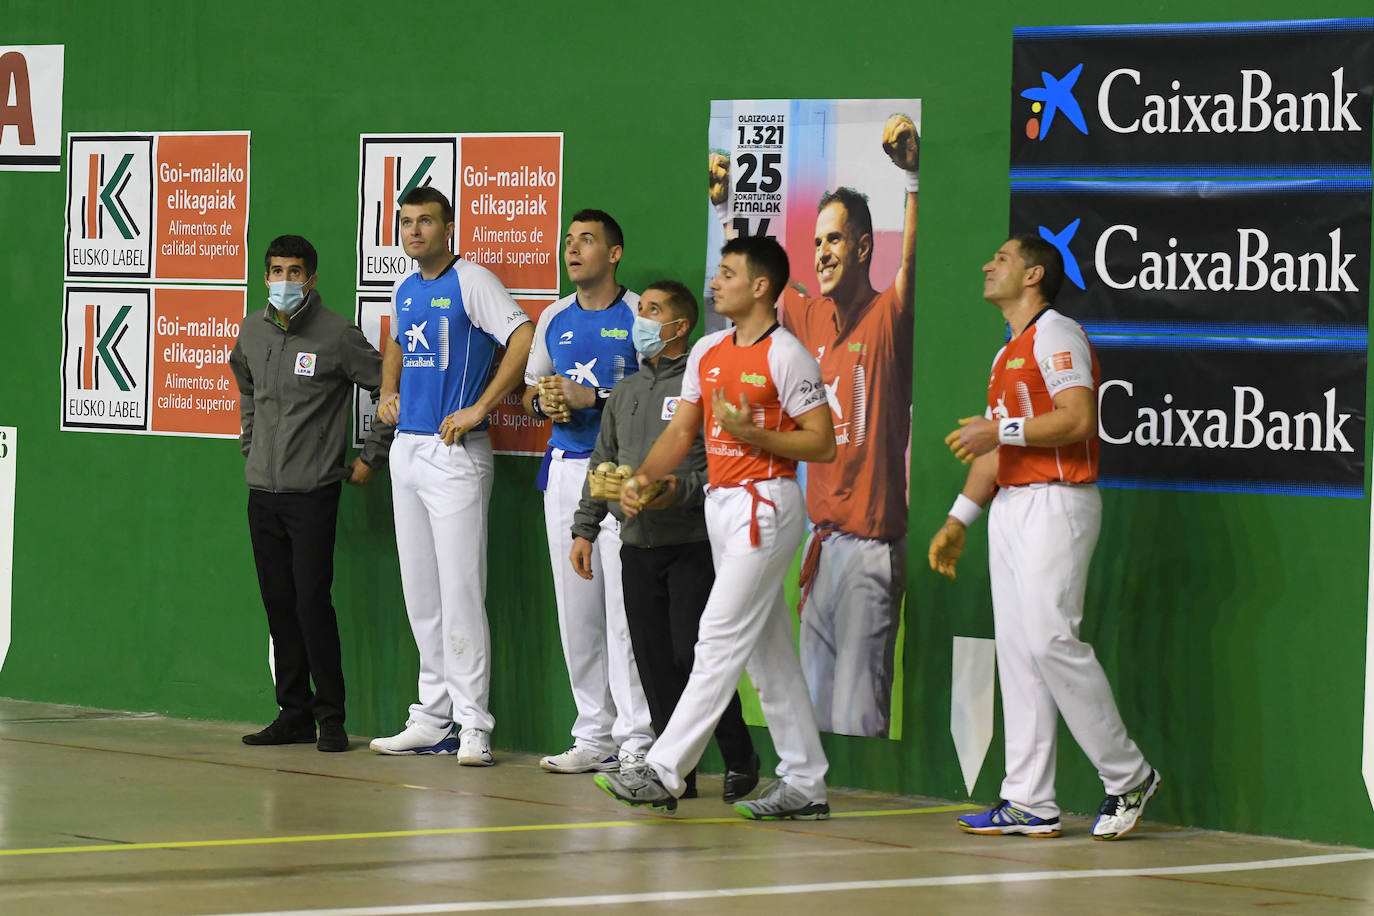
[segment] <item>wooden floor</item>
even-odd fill
[[[321,754],[312,745],[249,749],[238,740],[245,727],[0,700],[0,914],[314,914],[324,916],[551,910],[594,907],[603,914],[632,912],[837,914],[1374,913],[1374,851],[1144,824],[1120,843],[1093,842],[1086,818],[1067,818],[1063,837],[1049,840],[967,836],[952,823],[965,806],[928,799],[832,789],[832,820],[763,825],[738,819],[719,799],[719,777],[701,778],[702,799],[682,803],[675,818],[625,808],[595,789],[589,777],[546,775],[533,757],[498,753],[498,767],[460,768],[452,758],[384,758],[369,753],[362,738],[345,754]]]

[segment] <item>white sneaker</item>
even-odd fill
[[[1148,777],[1139,785],[1120,796],[1109,795],[1104,800],[1091,830],[1095,840],[1115,840],[1124,837],[1138,824],[1146,804],[1157,792],[1161,782],[1159,774],[1153,768]]]
[[[491,751],[488,731],[475,728],[464,728],[461,733],[459,739],[458,764],[465,766],[491,766],[495,763]]]
[[[408,723],[406,728],[398,734],[390,737],[373,739],[368,747],[376,753],[386,755],[435,755],[454,754],[457,749],[458,740],[451,725],[448,729],[440,729],[417,723]]]
[[[604,755],[594,750],[574,744],[563,753],[544,757],[540,762],[541,768],[549,772],[565,774],[579,774],[593,771],[614,772],[620,770],[620,761],[616,754]]]
[[[648,768],[645,753],[632,753],[621,751],[618,756],[619,772],[623,776],[633,773],[641,773]]]

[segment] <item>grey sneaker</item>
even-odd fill
[[[632,772],[641,772],[649,768],[646,762],[646,753],[632,753],[621,751],[619,755],[619,771],[621,775],[626,775]]]
[[[830,809],[826,801],[811,801],[800,791],[779,779],[765,794],[758,798],[733,804],[734,810],[741,816],[748,819],[765,820],[792,819],[817,820],[829,819]]]
[[[654,770],[647,766],[642,769],[612,773],[598,773],[592,778],[596,785],[614,798],[629,806],[649,806],[669,813],[676,809],[678,800],[665,788]]]

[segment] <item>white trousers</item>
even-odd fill
[[[1056,743],[1059,714],[1101,778],[1108,794],[1120,795],[1142,782],[1152,769],[1127,733],[1114,701],[1111,688],[1091,646],[1078,638],[1087,574],[1101,524],[1101,499],[1093,485],[1046,484],[1004,488],[995,496],[989,516],[989,554],[997,656],[1006,740],[1006,771],[1001,796],[1045,819],[1059,816],[1055,795]]]
[[[760,496],[776,505],[755,504],[753,494],[741,487],[713,489],[707,495],[705,513],[716,569],[715,583],[701,618],[691,674],[673,715],[646,758],[669,791],[680,796],[685,787],[684,776],[695,767],[720,717],[746,669],[757,692],[780,761],[775,774],[815,802],[826,800],[824,776],[829,766],[821,745],[809,694],[795,650],[789,612],[784,599],[783,580],[804,533],[805,514],[800,487],[793,479],[774,479],[755,484]],[[752,547],[749,528],[756,512],[761,544]]]
[[[487,515],[493,477],[492,449],[486,432],[467,433],[464,444],[444,445],[439,437],[398,433],[391,448],[390,457],[396,537],[403,590],[408,615],[419,654],[418,702],[410,707],[410,721],[442,729],[451,724],[490,731],[495,723],[488,709],[490,670],[489,630],[485,611]]]
[[[634,657],[625,610],[621,571],[619,521],[608,512],[592,550],[592,581],[578,577],[570,562],[573,517],[585,484],[589,459],[563,458],[557,451],[551,459],[544,502],[546,528],[562,644],[577,715],[571,732],[575,743],[604,755],[646,752],[653,740],[652,721]]]

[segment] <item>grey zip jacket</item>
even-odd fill
[[[646,361],[639,370],[616,384],[604,408],[600,429],[588,466],[593,470],[604,461],[638,467],[669,422],[681,390],[688,354],[676,358],[660,357],[656,366]],[[673,472],[678,479],[677,500],[667,509],[642,511],[627,521],[618,503],[591,499],[589,483],[584,482],[583,493],[571,527],[572,535],[594,541],[608,509],[622,522],[620,536],[624,545],[645,548],[706,541],[708,537],[703,510],[707,465],[704,439],[699,429],[687,456]]]
[[[318,293],[312,290],[285,330],[275,322],[269,306],[246,315],[229,361],[240,391],[241,451],[246,458],[245,475],[249,488],[273,493],[314,491],[347,478],[351,473],[345,464],[355,384],[377,396],[381,382],[382,357],[357,326],[342,316],[325,308]],[[385,463],[395,428],[374,422],[361,453],[362,460],[375,470]]]

